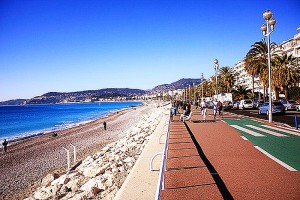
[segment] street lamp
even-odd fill
[[[193,81],[193,85],[194,95],[194,106],[196,102],[196,94],[195,83]]]
[[[218,100],[218,81],[217,76],[219,68],[218,61],[216,58],[214,61],[215,65],[214,70],[215,68],[216,82],[216,94]]]
[[[191,101],[191,85],[189,85],[189,96],[188,101]]]
[[[270,46],[270,36],[271,34],[274,30],[274,25],[276,24],[276,20],[271,16],[273,16],[271,11],[270,10],[266,10],[263,14],[263,18],[265,19],[266,23],[261,26],[261,30],[262,30],[264,36],[267,37],[268,56],[268,70],[269,88],[269,122],[272,123],[272,98],[271,79],[271,69]]]
[[[201,74],[201,78],[202,92],[202,101],[203,99],[203,84],[204,76],[202,72]]]

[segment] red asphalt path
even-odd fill
[[[300,172],[291,172],[266,156],[254,148],[254,144],[241,138],[239,133],[233,128],[218,119],[216,122],[202,123],[186,122],[187,128],[183,122],[179,121],[179,116],[175,116],[170,125],[169,133],[166,165],[166,169],[164,173],[164,190],[161,191],[161,199],[165,200],[186,199],[192,200],[197,199],[280,199],[300,199]],[[202,120],[202,117],[198,111],[193,112],[192,120]],[[232,115],[227,115],[224,112],[224,118],[232,118]],[[208,120],[213,119],[209,115]],[[191,133],[187,130],[190,129]]]

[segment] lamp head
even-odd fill
[[[272,12],[270,10],[266,10],[263,14],[263,18],[268,21],[269,20],[272,18]]]
[[[261,27],[261,29],[263,33],[263,35],[265,35],[267,30],[267,25],[265,24],[264,23]]]
[[[276,19],[272,18],[268,21],[268,23],[271,27],[272,30],[274,30],[274,27],[276,23]]]

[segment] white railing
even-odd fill
[[[165,126],[168,125],[168,129],[165,131],[167,132],[162,134],[166,134],[165,142],[163,150],[163,152],[159,152],[162,154],[162,158],[160,170],[159,175],[157,187],[155,196],[155,200],[160,200],[160,194],[162,189],[163,191],[164,187],[164,174],[166,162],[167,153],[168,141],[169,132],[170,122],[170,118],[167,119],[169,120],[166,120]],[[164,132],[164,127],[163,130]]]

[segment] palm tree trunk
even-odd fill
[[[279,98],[279,89],[281,88],[276,87],[274,88],[275,94],[275,100],[278,100]]]
[[[288,98],[289,94],[288,88],[289,87],[285,86],[283,87],[286,100],[290,99]]]
[[[264,84],[264,101],[266,101],[266,86]]]
[[[252,75],[252,94],[254,98],[254,75]]]

